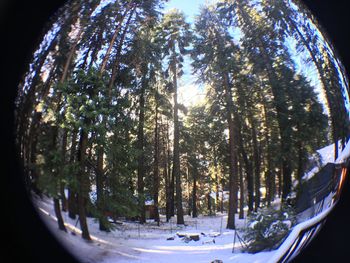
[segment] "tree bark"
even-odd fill
[[[224,73],[223,78],[224,76],[225,99],[226,102],[227,120],[229,128],[229,155],[230,159],[229,164],[229,205],[227,225],[227,229],[235,229],[235,212],[237,209],[237,176],[238,172],[236,151],[235,140],[236,135],[235,134],[235,129],[232,112],[233,107],[231,87],[230,86],[228,73]]]
[[[171,216],[170,213],[170,177],[168,171],[168,164],[167,145],[166,139],[165,137],[168,131],[167,132],[168,127],[164,125],[163,124],[162,141],[162,150],[163,172],[163,176],[165,180],[165,188],[166,208],[166,221],[168,222]]]
[[[254,209],[256,213],[257,210],[260,206],[261,197],[260,190],[260,153],[258,144],[256,131],[255,122],[252,116],[250,116],[250,121],[252,126],[251,128],[253,147],[253,152],[254,166],[254,170],[255,196],[255,205]]]
[[[172,173],[171,160],[170,146],[169,127],[169,123],[167,119],[167,148],[168,166],[168,175],[170,179],[169,184],[169,199],[170,203],[169,210],[170,215],[169,220],[170,218],[170,217],[175,215],[175,182],[174,173]]]
[[[63,174],[62,168],[66,166],[66,155],[67,141],[68,133],[66,129],[63,129],[62,139],[61,150],[62,165],[60,173],[61,179],[65,178],[65,174]],[[66,212],[67,210],[68,204],[67,199],[65,193],[65,184],[62,179],[60,183],[60,197],[62,205],[62,211]]]
[[[267,194],[266,198],[267,200],[267,204],[269,207],[271,203],[274,199],[275,193],[275,178],[274,171],[272,171],[272,154],[270,138],[270,118],[269,118],[265,101],[263,101],[263,112],[265,127],[264,135],[265,139],[266,155],[266,180]]]
[[[63,218],[61,212],[59,199],[57,198],[53,198],[54,202],[54,209],[58,224],[59,229],[63,231],[67,232],[67,230],[64,224]]]
[[[223,178],[221,181],[221,197],[220,210],[222,214],[224,211],[224,192],[225,182]],[[223,168],[223,175],[225,174],[225,170]]]
[[[138,202],[140,213],[140,223],[146,223],[145,209],[144,186],[145,171],[144,162],[144,133],[145,111],[145,82],[143,77],[139,100],[139,118],[137,138],[137,148],[139,152],[138,160],[137,175]]]
[[[99,230],[108,232],[110,231],[106,223],[107,219],[105,215],[105,210],[104,189],[104,170],[103,165],[104,151],[104,147],[100,146],[98,149],[97,156],[97,165],[96,182],[97,208],[99,212]]]
[[[253,172],[253,168],[251,163],[249,160],[248,155],[245,149],[243,142],[242,134],[240,126],[241,125],[240,116],[237,115],[239,114],[235,114],[235,118],[238,128],[237,140],[239,148],[245,167],[247,182],[248,202],[248,209],[249,211],[253,211],[254,207],[254,189]]]
[[[42,191],[39,189],[38,184],[39,176],[36,170],[35,165],[36,167],[37,147],[39,130],[39,126],[42,115],[41,112],[35,112],[34,114],[32,123],[29,135],[30,155],[30,161],[31,167],[29,170],[30,185],[34,192],[40,196],[42,196]]]
[[[193,218],[197,218],[198,217],[197,206],[197,167],[193,167],[193,181],[192,198],[192,216]]]
[[[240,201],[239,206],[240,204],[239,213],[239,219],[243,219],[244,217],[244,184],[243,175],[242,166],[240,163],[239,168],[239,172],[240,186],[239,184],[240,190]]]
[[[214,163],[215,179],[215,184],[216,200],[216,204],[215,202],[216,208],[216,212],[218,212],[220,211],[219,198],[219,188],[220,190],[219,183],[219,175],[218,168],[217,155],[215,147],[214,148]]]
[[[63,218],[61,212],[59,200],[57,197],[58,195],[58,190],[60,182],[59,173],[56,169],[54,172],[53,170],[53,177],[55,185],[55,193],[53,193],[54,197],[53,199],[54,201],[54,209],[58,224],[59,229],[64,231],[67,232],[67,231],[64,224]],[[51,145],[52,149],[55,149],[57,146],[58,131],[58,127],[56,126],[52,126],[52,138]],[[51,163],[54,160],[50,160]],[[53,156],[50,158],[54,158]]]
[[[160,157],[159,148],[159,137],[158,116],[158,104],[157,99],[156,97],[155,116],[155,120],[154,141],[154,162],[153,183],[153,195],[155,210],[155,219],[159,227],[160,222],[158,204],[159,206],[158,198],[159,200],[159,155]]]
[[[80,168],[77,175],[78,187],[77,197],[78,205],[78,210],[80,226],[82,231],[82,238],[86,240],[91,240],[86,219],[87,189],[88,184],[85,171],[85,164],[87,144],[88,140],[88,136],[87,132],[83,129],[81,129],[80,134],[79,144],[78,151],[78,160]]]
[[[76,176],[73,172],[71,175],[70,182],[68,185],[68,215],[71,219],[75,219],[76,218],[77,210],[77,204],[75,184],[74,181],[76,180]],[[72,134],[71,145],[70,154],[70,158],[69,160],[70,164],[74,164],[75,162],[76,150],[76,146],[77,132],[73,130]]]
[[[180,137],[179,128],[178,107],[177,94],[177,67],[175,62],[173,62],[172,65],[173,80],[174,94],[173,98],[174,102],[174,135],[173,158],[173,169],[172,173],[176,181],[176,200],[177,220],[177,224],[184,224],[183,210],[182,203],[182,190],[181,183],[180,164],[179,141]]]

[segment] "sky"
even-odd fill
[[[180,103],[187,107],[192,106],[202,99],[204,99],[205,95],[202,87],[199,87],[199,85],[194,83],[196,79],[191,73],[190,59],[187,57],[185,57],[184,64],[184,74],[181,79],[179,83],[178,92],[178,99]],[[194,23],[194,17],[199,14],[200,6],[209,3],[213,2],[213,0],[171,0],[164,5],[164,11],[176,8],[180,10],[185,13],[186,21],[190,23]]]
[[[193,22],[193,17],[197,14],[199,13],[199,9],[201,5],[205,5],[207,2],[211,2],[212,1],[204,0],[170,0],[169,2],[165,4],[165,10],[170,10],[168,9],[176,8],[183,11],[185,13],[187,21],[189,22]]]

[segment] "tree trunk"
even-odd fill
[[[52,172],[53,174],[55,186],[55,193],[53,193],[55,197],[54,198],[54,209],[58,224],[59,229],[64,231],[67,232],[67,231],[64,224],[63,218],[61,212],[59,200],[56,196],[58,195],[58,191],[60,180],[59,176],[59,172],[56,170]],[[51,145],[52,149],[55,149],[57,146],[58,131],[58,127],[56,126],[52,126],[52,138]],[[54,160],[50,160],[50,162],[52,161]]]
[[[297,175],[297,179],[299,183],[300,184],[301,184],[301,180],[304,173],[303,169],[304,163],[303,156],[303,152],[302,143],[300,142],[298,142],[298,160]]]
[[[225,182],[223,178],[221,181],[221,197],[220,210],[222,214],[224,211],[224,190]],[[223,176],[225,173],[225,171],[223,171]]]
[[[169,197],[170,205],[169,207],[170,217],[175,215],[175,182],[174,173],[172,173],[171,164],[170,144],[169,129],[169,124],[167,119],[167,148],[168,166],[168,176],[170,177],[169,188]]]
[[[280,168],[277,173],[278,183],[278,195],[281,199],[282,195],[282,173]]]
[[[139,153],[138,159],[137,176],[138,201],[139,208],[140,214],[140,223],[145,223],[146,221],[145,209],[144,186],[145,169],[144,164],[144,133],[145,111],[145,84],[143,78],[141,86],[141,90],[139,100],[139,120],[138,127],[137,142],[137,146]]]
[[[88,194],[87,192],[88,186],[88,178],[86,178],[85,167],[86,152],[88,139],[88,133],[83,129],[81,129],[80,134],[79,144],[78,151],[78,160],[80,168],[78,174],[77,173],[78,190],[77,194],[78,208],[79,220],[83,239],[87,240],[91,240],[86,219],[86,206],[87,202],[86,198]]]
[[[165,180],[165,185],[166,205],[166,221],[168,222],[171,216],[170,213],[170,177],[168,171],[168,164],[167,145],[166,139],[165,137],[168,131],[167,132],[168,127],[167,126],[163,126],[164,129],[162,135],[163,133],[162,140],[162,150],[163,160],[162,158],[163,164],[163,176]],[[164,131],[166,128],[166,132]]]
[[[101,146],[98,148],[97,157],[97,162],[96,183],[96,189],[97,201],[96,199],[97,204],[97,208],[99,212],[99,228],[102,232],[103,231],[109,232],[110,230],[106,223],[107,223],[107,219],[105,215],[105,210],[104,189],[104,171],[103,164],[104,152],[104,148],[105,147]]]
[[[176,181],[176,200],[177,220],[177,224],[184,224],[183,210],[182,203],[182,190],[181,183],[180,164],[179,141],[180,137],[179,128],[178,110],[177,91],[177,67],[175,61],[172,65],[173,80],[174,94],[174,135],[173,158],[173,175]]]
[[[67,232],[67,230],[64,224],[63,218],[61,212],[59,199],[57,198],[52,199],[54,200],[54,209],[58,224],[59,229],[63,231]]]
[[[220,189],[219,184],[219,176],[217,160],[216,152],[215,150],[214,157],[214,162],[215,178],[215,184],[216,200],[216,212],[218,212],[220,211],[219,198],[219,193]]]
[[[65,184],[62,182],[61,181],[60,188],[60,197],[62,205],[62,211],[67,212],[68,206],[68,202],[65,192]]]
[[[261,195],[260,192],[260,156],[258,144],[256,131],[255,122],[252,116],[250,116],[250,120],[252,127],[251,127],[253,146],[253,151],[254,165],[254,169],[255,195],[255,208],[254,206],[255,211],[255,213],[260,206]]]
[[[264,135],[265,139],[266,155],[266,179],[267,195],[266,200],[267,198],[267,205],[269,206],[274,199],[275,193],[275,176],[273,171],[272,170],[272,154],[270,138],[270,131],[269,126],[270,128],[270,123],[267,110],[266,107],[266,103],[264,100],[263,107],[263,113],[265,125],[265,130]]]
[[[193,167],[193,182],[192,199],[192,216],[193,218],[197,218],[198,217],[197,206],[197,167]]]
[[[32,123],[29,135],[30,151],[30,161],[31,167],[29,170],[29,176],[31,189],[37,194],[41,197],[43,192],[39,189],[38,184],[39,176],[37,172],[35,166],[36,168],[37,147],[39,130],[39,126],[42,115],[41,112],[35,112],[34,114]]]
[[[160,223],[158,204],[159,193],[159,154],[160,156],[159,149],[159,138],[158,117],[158,103],[156,98],[155,119],[154,142],[154,163],[153,184],[153,195],[155,210],[155,219],[157,223],[158,227]]]
[[[254,207],[254,191],[253,172],[253,168],[251,163],[245,150],[243,143],[243,141],[240,129],[239,130],[239,134],[237,137],[239,143],[239,147],[242,158],[245,165],[246,176],[247,180],[248,203],[248,209],[249,211],[253,211]],[[240,124],[240,121],[236,122]],[[240,117],[238,116],[237,120]]]
[[[239,215],[239,219],[243,219],[244,217],[244,184],[243,175],[242,166],[240,163],[239,168],[239,173],[240,183],[239,188],[240,186],[240,202]]]
[[[73,173],[71,173],[70,183],[68,185],[68,214],[71,219],[75,219],[76,218],[77,210],[76,188],[75,185],[77,185],[73,182],[76,180],[76,175]],[[75,162],[76,150],[76,146],[77,132],[73,130],[72,134],[71,145],[70,154],[70,158],[69,160],[70,164],[76,163]]]
[[[65,167],[66,165],[66,155],[67,141],[68,133],[66,129],[63,129],[62,140],[61,150],[62,162],[63,162],[62,165],[61,169]],[[66,212],[67,210],[68,204],[67,199],[65,193],[65,184],[63,180],[60,183],[60,197],[62,204],[62,211]],[[61,179],[65,179],[65,173],[64,175],[62,169],[60,172]]]
[[[192,199],[190,187],[190,181],[189,177],[190,173],[190,164],[188,158],[186,158],[186,194],[188,206],[187,215],[190,216],[192,215]]]
[[[235,229],[235,212],[237,209],[237,174],[238,170],[237,165],[237,160],[235,142],[235,130],[232,113],[233,106],[231,89],[229,81],[229,77],[227,73],[224,73],[224,78],[225,96],[227,116],[227,120],[229,128],[229,154],[230,158],[229,165],[229,205],[227,225],[227,229]]]

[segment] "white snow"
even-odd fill
[[[154,205],[154,200],[146,200],[145,203],[145,205]]]
[[[298,216],[298,224],[293,227],[290,234],[282,245],[276,250],[251,254],[242,252],[242,245],[237,238],[233,245],[235,231],[226,229],[227,215],[219,213],[215,216],[200,216],[196,219],[185,216],[186,225],[176,225],[176,218],[172,218],[167,224],[163,215],[161,218],[161,223],[159,228],[154,221],[141,225],[136,222],[123,221],[122,225],[116,225],[116,229],[108,233],[99,231],[97,221],[91,218],[87,219],[92,242],[84,241],[81,237],[78,221],[70,219],[66,212],[62,212],[68,233],[58,230],[56,219],[54,215],[52,200],[47,198],[41,199],[33,199],[44,222],[63,245],[78,259],[82,262],[92,263],[163,262],[169,263],[182,262],[199,262],[208,263],[217,259],[226,262],[256,263],[275,262],[283,255],[294,241],[302,229],[311,225],[326,216],[335,205],[333,198],[334,193],[330,193],[324,201],[316,204],[306,213]],[[258,221],[248,224],[246,219],[239,219],[236,214],[236,227],[240,229],[254,226]],[[177,233],[185,235],[200,235],[200,240],[196,241],[180,238]],[[288,214],[284,214],[285,218],[282,223],[289,227],[291,223]],[[281,201],[277,199],[272,205],[279,206]],[[171,237],[174,240],[166,240]],[[234,254],[232,251],[234,244]]]
[[[315,167],[304,175],[302,178],[302,179],[307,180],[311,179],[315,174],[319,172],[320,168],[320,167],[317,166]]]
[[[254,221],[251,223],[250,223],[249,227],[253,229],[255,228],[255,226],[261,221],[256,221],[258,220]]]
[[[322,163],[324,165],[330,162],[330,163],[334,163],[335,162],[334,157],[334,143],[318,150],[316,151],[320,154]],[[338,152],[341,153],[342,151],[341,145],[341,141],[339,141],[338,144]]]
[[[116,229],[108,233],[103,232],[98,230],[98,224],[95,219],[88,218],[88,223],[89,229],[93,242],[87,242],[82,239],[80,234],[79,223],[75,220],[70,219],[66,213],[62,212],[63,217],[69,233],[58,230],[57,224],[55,218],[51,199],[45,198],[43,200],[37,199],[34,200],[39,213],[52,232],[73,255],[83,262],[87,262],[91,263],[96,262],[106,263],[119,262],[164,262],[169,263],[182,261],[187,262],[210,262],[216,259],[220,259],[224,262],[255,262],[253,263],[266,262],[276,251],[262,252],[256,254],[242,253],[240,242],[237,240],[235,244],[235,253],[232,253],[234,235],[235,231],[226,229],[227,215],[218,213],[216,216],[200,216],[196,219],[186,216],[185,221],[187,225],[176,225],[176,218],[172,218],[170,222],[166,224],[164,216],[162,222],[159,228],[155,223],[147,223],[142,226],[135,222],[128,222],[124,221],[122,225],[116,225]],[[177,231],[187,235],[194,234],[199,234],[200,240],[186,242],[181,238],[176,235]],[[236,221],[236,227],[241,228],[246,225],[246,219],[240,220],[237,214]],[[166,240],[170,237],[174,237],[174,240]],[[71,235],[72,231],[76,235]]]

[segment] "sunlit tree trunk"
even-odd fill
[[[197,166],[193,167],[193,181],[192,198],[192,217],[194,218],[198,217],[197,204]]]
[[[244,184],[242,166],[240,162],[239,167],[239,178],[240,182],[239,186],[240,190],[240,194],[239,211],[239,219],[243,219],[244,217]]]
[[[138,159],[137,176],[137,183],[139,208],[140,214],[140,223],[145,223],[146,221],[145,209],[144,186],[145,171],[144,148],[144,133],[145,111],[145,85],[144,80],[142,80],[141,89],[139,99],[139,118],[138,125],[137,142],[137,146],[139,153]]]
[[[180,163],[179,140],[180,140],[179,135],[180,137],[179,126],[178,109],[177,76],[177,69],[176,62],[172,62],[173,83],[174,93],[173,97],[174,105],[174,134],[173,157],[173,170],[172,172],[175,179],[176,191],[176,204],[177,220],[177,224],[184,224],[183,210],[182,203],[182,189],[181,184]],[[175,50],[173,50],[174,55],[175,54]],[[173,45],[174,49],[176,47]]]
[[[223,73],[224,80],[225,96],[226,107],[227,115],[227,120],[229,128],[229,155],[230,159],[229,164],[229,205],[228,212],[227,229],[235,229],[235,212],[237,209],[237,176],[238,172],[236,151],[235,140],[236,135],[235,134],[235,126],[234,126],[232,110],[233,108],[232,95],[231,88],[229,82],[229,77],[227,73]]]

